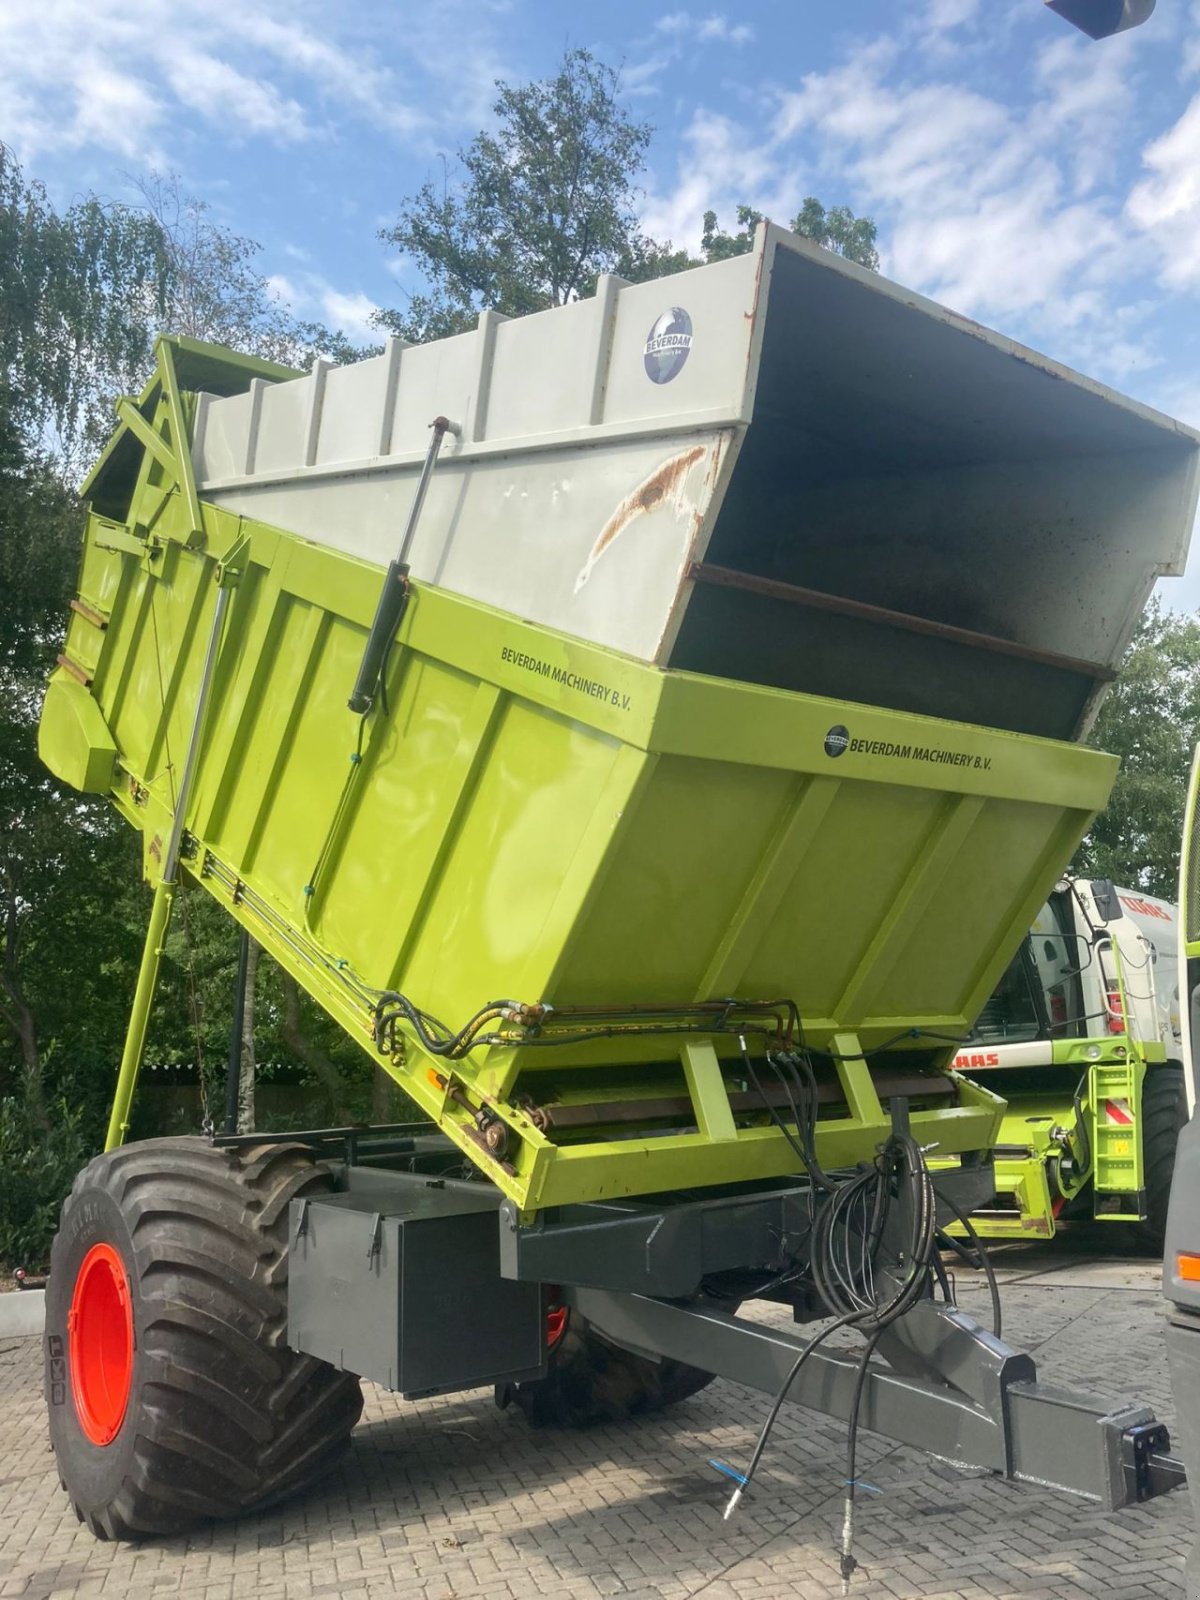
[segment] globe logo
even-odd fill
[[[671,381],[680,372],[686,361],[692,345],[693,334],[691,317],[683,307],[674,306],[664,312],[651,327],[644,346],[644,362],[647,375],[654,383],[661,384]]]
[[[824,745],[825,754],[832,758],[836,758],[844,754],[850,743],[850,736],[849,731],[845,725],[834,725],[825,736]]]

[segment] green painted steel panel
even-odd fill
[[[145,450],[123,526],[92,514],[80,590],[111,617],[96,647],[91,696],[119,754],[114,802],[144,834],[147,875],[155,879],[191,725],[223,556],[241,549],[188,816],[184,863],[373,1055],[375,1005],[383,991],[400,990],[455,1029],[488,1001],[627,1008],[725,1000],[795,1000],[829,1092],[818,1147],[829,1164],[868,1159],[887,1129],[887,1075],[908,1070],[916,1133],[948,1156],[988,1148],[996,1134],[1001,1102],[942,1070],[1113,782],[1115,760],[1083,748],[780,690],[662,670],[429,586],[418,586],[388,661],[387,690],[363,724],[346,708],[382,577],[376,567],[203,503],[199,533],[190,524],[186,486]],[[711,1032],[720,1067],[684,1050],[686,1039],[623,1024],[616,1036],[539,1046],[536,1032],[510,1019],[494,1025],[503,1038],[453,1062],[433,1058],[405,1025],[387,1069],[525,1211],[561,1202],[748,1180],[794,1171],[794,1153],[760,1105],[748,1104],[737,1031]],[[170,438],[170,395],[152,389],[143,411]],[[502,1153],[480,1143],[490,1122]]]

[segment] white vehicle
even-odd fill
[[[957,1069],[986,1083],[1009,1102],[996,1159],[997,1192],[992,1205],[974,1219],[978,1231],[990,1237],[1052,1236],[1063,1210],[1089,1193],[1097,1220],[1132,1223],[1143,1244],[1161,1246],[1177,1136],[1185,1118],[1179,995],[1175,950],[1179,939],[1176,907],[1141,890],[1117,888],[1109,881],[1067,876],[1057,886],[978,1020],[970,1042],[955,1058]]]

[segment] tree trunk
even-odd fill
[[[262,948],[252,937],[248,943],[240,1056],[237,1121],[237,1132],[244,1133],[255,1131],[255,1097],[256,1061],[254,1035],[255,1023],[255,999],[256,977]]]
[[[286,1045],[309,1070],[325,1091],[329,1100],[331,1122],[340,1125],[348,1121],[345,1084],[337,1067],[320,1048],[305,1033],[301,1016],[299,987],[294,977],[281,969],[285,1007],[281,1035]]]
[[[393,1120],[393,1080],[382,1065],[376,1063],[372,1076],[371,1117],[373,1124],[385,1124]]]

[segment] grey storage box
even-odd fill
[[[541,1286],[500,1278],[498,1192],[480,1184],[380,1173],[381,1187],[291,1202],[288,1307],[289,1343],[296,1348],[410,1397],[542,1376],[545,1370],[545,1322]]]

